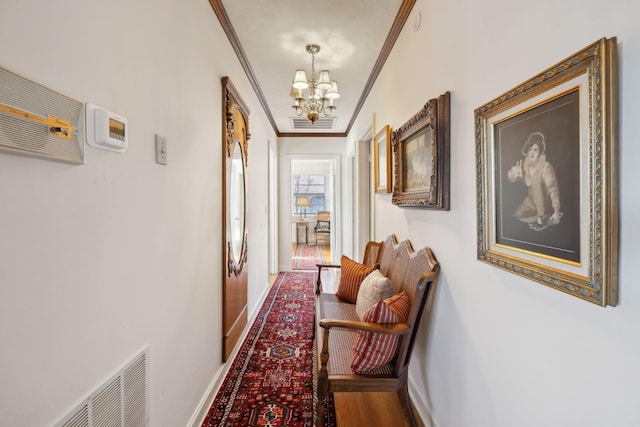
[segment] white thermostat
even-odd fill
[[[86,104],[86,132],[88,145],[117,152],[124,153],[127,147],[128,133],[128,125],[126,119],[102,108],[92,104]]]

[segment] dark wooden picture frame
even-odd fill
[[[617,304],[618,201],[617,116],[617,78],[616,39],[603,38],[479,108],[475,112],[477,195],[477,256],[479,260],[596,304],[604,306]]]
[[[425,104],[423,108],[408,121],[393,132],[391,137],[394,156],[394,184],[392,200],[393,204],[403,207],[415,207],[442,210],[449,210],[450,174],[450,124],[450,94],[447,92],[436,99],[432,99]]]
[[[376,193],[390,193],[392,190],[392,167],[391,132],[391,128],[389,125],[385,125],[381,131],[377,133],[374,139],[374,168],[375,190]]]

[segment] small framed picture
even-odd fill
[[[395,205],[403,207],[415,207],[431,209],[449,210],[449,91],[439,97],[426,103],[422,109],[398,129],[392,132],[392,144],[394,156],[394,173],[395,177],[392,200]]]
[[[374,162],[375,192],[378,193],[390,193],[392,190],[392,180],[391,145],[391,129],[389,125],[387,125],[374,137]]]

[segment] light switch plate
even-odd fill
[[[167,165],[167,142],[166,137],[161,136],[156,134],[155,137],[156,159],[156,163],[164,165]]]

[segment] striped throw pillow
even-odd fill
[[[340,298],[351,303],[356,303],[359,288],[363,280],[373,271],[379,268],[379,264],[369,265],[365,265],[358,263],[343,255],[341,258],[341,269],[340,280],[336,294]]]
[[[381,367],[390,362],[396,354],[399,340],[399,336],[359,331],[359,336],[354,349],[354,355],[351,366],[354,373],[365,374]],[[405,291],[384,300],[370,307],[363,317],[363,321],[382,324],[387,323],[405,323],[408,319],[410,308],[410,301]]]

